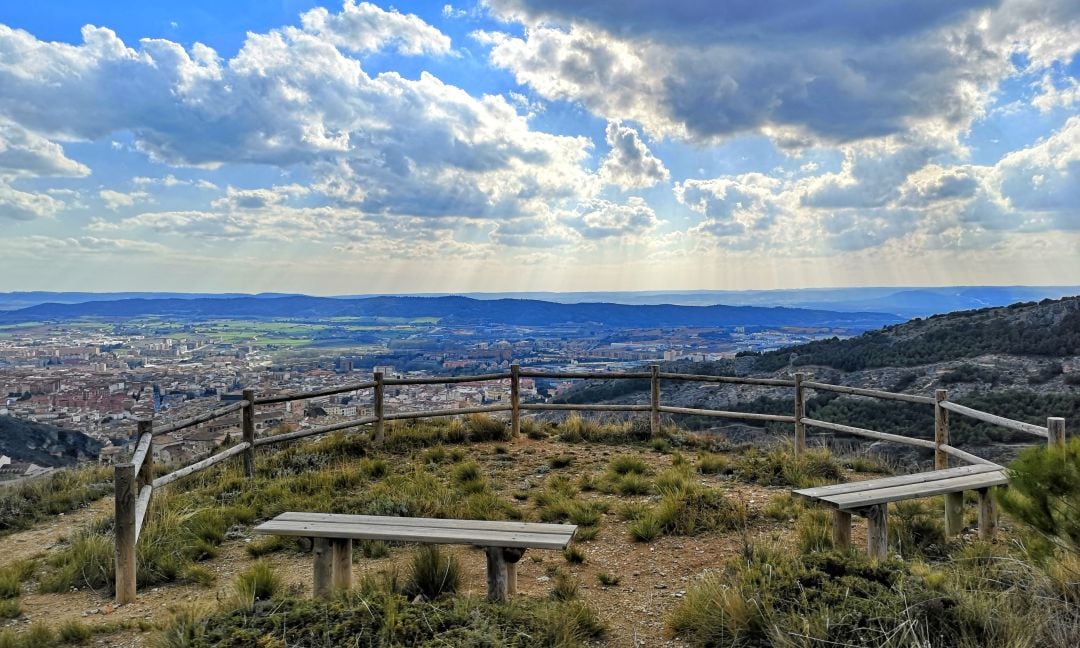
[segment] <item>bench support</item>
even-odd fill
[[[945,534],[947,538],[958,535],[963,530],[963,492],[945,493]]]
[[[336,590],[347,590],[352,587],[353,540],[349,539],[331,539],[332,565],[332,587]]]
[[[313,541],[314,566],[313,571],[313,596],[317,599],[324,599],[329,598],[332,587],[332,551],[329,539],[324,537],[315,537]]]
[[[996,514],[991,489],[986,488],[978,490],[979,501],[978,516],[979,536],[981,540],[989,540],[993,537],[996,525]]]
[[[851,527],[852,521],[850,512],[837,509],[833,509],[833,524],[832,535],[834,548],[841,551],[846,551],[850,549],[851,539]]]
[[[506,600],[517,592],[517,563],[524,553],[524,549],[517,548],[487,547],[486,552],[487,562],[488,601],[501,602]]]
[[[868,520],[868,530],[867,543],[869,558],[876,560],[883,560],[887,558],[888,541],[887,524],[887,504],[880,504],[866,508],[861,512]]]

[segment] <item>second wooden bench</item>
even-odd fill
[[[991,488],[1008,484],[1007,474],[1000,465],[982,464],[948,469],[806,489],[793,490],[793,494],[833,507],[833,541],[836,548],[846,548],[850,545],[851,517],[853,513],[867,517],[868,523],[868,552],[873,558],[884,559],[887,553],[887,504],[892,502],[946,494],[946,507],[960,508],[964,491],[974,490],[979,493],[979,530],[981,538],[990,538],[995,524]],[[960,521],[959,510],[948,518]],[[955,533],[959,529],[946,529],[947,534]]]

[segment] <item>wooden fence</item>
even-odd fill
[[[385,421],[418,419],[479,413],[509,412],[513,437],[519,434],[522,411],[649,412],[651,435],[661,433],[661,414],[692,415],[744,420],[789,423],[794,425],[794,448],[797,455],[806,450],[806,427],[930,449],[935,451],[935,469],[948,468],[950,456],[971,463],[994,463],[949,445],[949,416],[950,412],[1047,439],[1049,446],[1065,446],[1065,419],[1050,416],[1045,427],[1012,420],[950,402],[943,388],[930,397],[807,381],[801,372],[788,379],[701,375],[662,372],[657,364],[647,372],[608,373],[540,371],[512,365],[509,372],[453,377],[387,378],[377,371],[371,380],[305,392],[259,397],[250,388],[243,391],[242,400],[195,417],[155,428],[152,420],[139,421],[138,438],[131,461],[115,466],[116,595],[118,603],[133,603],[136,593],[136,546],[155,490],[239,455],[246,476],[254,477],[255,448],[283,443],[345,429],[371,425],[373,442],[383,442]],[[935,414],[935,440],[914,438],[809,418],[805,414],[806,391],[823,391],[933,406]],[[793,388],[793,414],[783,415],[677,407],[661,405],[661,380]],[[255,407],[366,390],[373,390],[373,416],[261,438],[255,438]],[[240,443],[202,460],[155,478],[153,462],[153,435],[186,429],[230,414],[242,410],[242,437]],[[523,403],[520,397],[520,378],[604,380],[625,379],[650,380],[649,405],[617,404]],[[510,404],[426,411],[386,413],[384,408],[385,386],[435,385],[497,381],[510,380]],[[955,525],[958,507],[951,514],[948,500],[946,504],[946,526]]]

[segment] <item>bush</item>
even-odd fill
[[[258,561],[237,575],[234,585],[237,602],[242,608],[251,609],[257,601],[267,601],[275,597],[282,590],[282,581],[270,563],[263,561]]]
[[[650,542],[660,536],[663,531],[659,519],[648,511],[645,514],[631,523],[628,528],[629,536],[636,542]]]
[[[92,637],[92,631],[89,627],[77,620],[72,619],[62,623],[59,627],[58,632],[60,640],[66,643],[83,643]]]
[[[814,508],[806,510],[797,522],[796,531],[800,550],[804,553],[820,552],[831,550],[833,547],[829,512],[818,508]]]
[[[844,476],[841,466],[827,449],[808,450],[797,456],[789,446],[782,446],[766,451],[752,449],[745,453],[740,459],[735,472],[736,477],[743,481],[768,486],[785,486],[797,488],[803,488],[844,481]]]
[[[446,597],[434,601],[414,604],[401,596],[390,584],[371,581],[366,591],[343,595],[328,601],[294,598],[278,600],[275,605],[253,611],[222,611],[203,618],[196,614],[187,614],[159,636],[157,648],[250,648],[254,646],[454,646],[471,647],[512,645],[516,648],[581,648],[594,644],[604,636],[604,628],[595,610],[580,601],[522,600],[512,604],[490,603],[471,597]]]
[[[1080,553],[1080,494],[1080,437],[1074,436],[1063,449],[1038,446],[1026,449],[1010,466],[1009,489],[997,489],[996,497],[1002,509],[1059,546]]]
[[[651,472],[647,463],[638,455],[624,455],[615,456],[609,463],[609,470],[615,474],[620,475],[634,474],[641,475],[645,475]]]
[[[728,474],[732,472],[731,461],[722,455],[710,453],[704,453],[698,457],[697,470],[702,474]]]
[[[481,413],[477,413],[469,416],[467,425],[469,434],[469,439],[474,442],[505,441],[509,440],[510,436],[510,430],[507,421],[494,418],[486,414]]]
[[[419,548],[414,555],[412,560],[409,578],[405,588],[405,593],[411,598],[422,594],[427,600],[435,600],[441,596],[455,593],[460,586],[460,568],[456,559],[448,554],[444,556],[437,545],[424,545]]]
[[[96,467],[92,468],[59,470],[49,476],[6,489],[0,490],[0,535],[27,529],[40,520],[76,510],[112,492],[111,473],[107,468]]]

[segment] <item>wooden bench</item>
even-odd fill
[[[306,537],[313,540],[314,566],[314,597],[327,598],[333,589],[348,589],[351,585],[352,545],[354,540],[400,541],[427,544],[461,544],[485,547],[489,601],[503,601],[517,592],[517,563],[527,549],[565,549],[578,529],[575,525],[379,516],[286,512],[256,527],[253,532],[261,534]]]
[[[795,495],[833,507],[833,542],[838,549],[850,547],[851,517],[853,513],[866,517],[868,521],[868,552],[873,558],[884,559],[887,552],[887,505],[891,502],[946,494],[946,534],[951,536],[959,532],[962,520],[963,491],[976,490],[979,494],[979,537],[986,539],[992,536],[995,525],[993,503],[989,489],[1008,484],[1007,476],[1001,465],[981,464],[894,477],[854,482],[822,487],[794,490]]]

